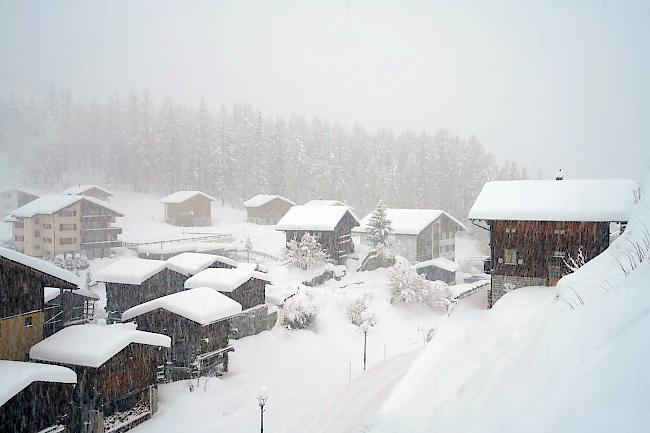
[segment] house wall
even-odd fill
[[[96,188],[91,188],[80,195],[86,196],[93,197],[100,200],[106,201],[110,200],[111,196],[111,195],[104,192]]]
[[[196,196],[182,203],[165,203],[165,217],[167,223],[178,226],[208,226],[212,224],[211,213],[211,200],[201,196]]]
[[[569,272],[563,260],[569,256],[576,257],[581,246],[586,260],[590,260],[609,246],[609,222],[558,222],[536,221],[490,221],[491,243],[492,285],[488,301],[489,307],[508,291],[529,285],[555,285],[558,279]],[[506,255],[508,249],[516,251],[516,259],[510,261]]]
[[[276,198],[262,206],[255,208],[246,208],[247,214],[247,221],[256,224],[267,224],[274,225],[284,216],[293,205],[283,200]]]
[[[81,229],[80,244],[81,251],[89,258],[107,257],[111,252],[111,248],[119,247],[123,244],[117,239],[118,234],[122,234],[122,228],[112,226],[116,221],[118,214],[104,207],[82,200],[81,205],[80,231]]]
[[[27,361],[29,358],[29,351],[33,345],[39,342],[43,339],[44,312],[40,311],[33,311],[7,318],[0,319],[0,359],[19,361]]]
[[[430,281],[442,281],[451,284],[455,282],[456,274],[452,272],[439,268],[435,266],[428,266],[417,269],[417,273],[425,276],[426,279]]]
[[[15,395],[0,407],[0,431],[16,433],[21,432],[39,432],[51,426],[59,424],[70,414],[68,399],[72,388],[70,384],[43,382],[34,382]]]
[[[267,283],[266,281],[255,278],[251,278],[239,287],[231,292],[220,292],[241,304],[243,310],[257,306],[265,303],[265,287]]]

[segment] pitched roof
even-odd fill
[[[9,186],[11,187],[2,188],[4,189],[0,190],[0,194],[10,191],[18,191],[35,197],[39,197],[42,193],[38,191],[28,187],[18,186]]]
[[[270,202],[275,199],[279,199],[292,205],[296,205],[294,202],[284,197],[277,195],[259,194],[247,200],[242,205],[247,208],[255,208],[260,207]]]
[[[0,247],[0,256],[12,261],[34,269],[69,283],[78,287],[80,282],[78,277],[72,273],[53,264],[35,257],[32,257],[16,251]]]
[[[186,276],[190,275],[194,275],[218,262],[224,263],[237,268],[237,262],[231,259],[221,256],[202,253],[184,252],[166,260],[167,266],[170,270],[177,272]]]
[[[61,192],[61,194],[70,195],[81,195],[88,191],[92,189],[96,189],[110,196],[114,195],[108,190],[97,185],[83,185],[75,185],[68,188]]]
[[[474,220],[575,221],[610,222],[627,221],[635,202],[634,192],[638,185],[633,180],[627,179],[602,179],[566,180],[551,180],[494,181],[485,184],[469,213],[469,219]]]
[[[283,230],[329,231],[333,230],[339,223],[346,213],[350,214],[358,225],[359,220],[351,209],[347,206],[327,206],[305,205],[298,205],[291,208],[280,220],[276,226],[276,230],[285,231]]]
[[[61,293],[61,289],[54,287],[44,287],[44,302],[47,303],[57,298]],[[81,296],[96,300],[100,299],[99,295],[89,290],[80,288],[72,291],[70,293]]]
[[[165,197],[160,201],[163,203],[181,203],[186,201],[196,196],[201,196],[206,198],[211,201],[215,201],[214,198],[202,192],[198,191],[179,191]]]
[[[459,264],[446,258],[442,257],[437,257],[430,260],[424,261],[413,265],[413,269],[418,269],[426,267],[432,266],[451,272],[457,272],[460,268]]]
[[[144,259],[133,257],[127,257],[115,261],[97,271],[93,275],[93,279],[100,282],[117,283],[123,284],[140,285],[145,281],[166,268],[167,264],[165,261],[157,260]]]
[[[255,278],[270,282],[270,278],[266,274],[243,268],[235,268],[231,269],[221,268],[209,268],[200,272],[186,280],[184,286],[187,289],[202,287],[207,287],[222,292],[232,292],[252,278]]]
[[[161,297],[153,300],[133,307],[125,311],[122,315],[122,320],[127,321],[146,313],[159,309],[163,309],[203,325],[219,321],[238,314],[242,311],[242,307],[239,303],[211,288],[205,287],[199,287]]]
[[[82,200],[85,200],[96,205],[109,210],[117,214],[117,216],[123,216],[123,214],[103,201],[93,197],[72,195],[46,195],[32,201],[17,209],[11,212],[11,216],[21,218],[30,218],[36,215],[51,215]]]
[[[393,234],[415,235],[419,234],[423,230],[443,215],[447,216],[453,222],[458,225],[461,230],[466,230],[465,226],[455,218],[443,210],[425,209],[402,209],[386,208],[387,218],[390,220]],[[373,214],[372,211],[362,219],[360,226],[354,229],[355,232],[368,232],[370,229],[369,224]]]
[[[77,383],[77,377],[74,371],[66,367],[40,363],[0,360],[0,393],[0,406],[4,405],[5,403],[33,382],[43,382],[66,383],[74,384]]]
[[[305,203],[304,205],[309,206],[348,206],[343,202],[338,200],[324,199],[314,199],[316,200],[311,200]]]
[[[170,347],[171,339],[164,335],[136,330],[132,324],[101,325],[89,324],[69,326],[33,346],[30,351],[30,358],[39,360],[66,364],[86,366],[97,368],[103,364],[130,344],[137,343],[155,346]]]

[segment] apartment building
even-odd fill
[[[13,239],[19,251],[31,256],[40,257],[53,257],[66,254],[83,253],[89,258],[109,256],[111,248],[122,246],[116,236],[122,232],[121,228],[113,226],[117,217],[123,217],[121,213],[110,207],[103,201],[90,197],[66,195],[45,195],[13,211],[5,220],[11,222],[13,227]]]

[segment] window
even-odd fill
[[[565,223],[563,222],[557,222],[555,226],[554,233],[556,235],[564,235],[566,232],[565,227]]]
[[[43,240],[44,243],[47,243],[51,244],[52,242],[52,238],[48,237],[44,237]]]
[[[39,223],[39,217],[37,216],[35,216],[33,220],[33,223],[36,225],[40,224]]]
[[[75,237],[71,237],[69,238],[60,238],[59,240],[60,245],[71,245],[76,243],[77,242],[77,238]]]
[[[551,266],[550,269],[550,277],[555,278],[560,278],[560,266]]]
[[[50,230],[52,229],[52,225],[50,224],[42,224],[42,228],[45,230]]]
[[[504,255],[503,262],[508,265],[516,265],[517,263],[517,250],[515,249],[505,249],[504,251]]]
[[[24,236],[22,235],[15,235],[14,238],[15,241],[18,242],[24,242]]]
[[[58,214],[62,217],[72,217],[76,216],[76,210],[63,210]]]
[[[562,251],[554,251],[553,253],[553,257],[556,258],[564,258],[566,255],[566,253]]]
[[[17,229],[23,229],[24,227],[24,222],[22,221],[18,221],[13,223],[13,227]]]
[[[59,229],[61,231],[75,231],[77,228],[76,222],[72,224],[60,224]]]
[[[35,250],[40,250],[40,246],[39,244],[35,244],[34,247]]]
[[[36,238],[40,238],[40,232],[39,230],[35,230],[34,233],[34,237]]]
[[[29,327],[33,326],[33,320],[32,316],[27,316],[29,317],[25,317],[24,321],[24,325],[25,327]]]
[[[508,233],[515,234],[516,232],[516,228],[514,227],[506,227],[505,232]]]

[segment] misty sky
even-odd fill
[[[159,100],[166,95],[193,106],[203,94],[213,108],[241,100],[261,108],[266,114],[319,116],[351,126],[355,121],[370,129],[384,127],[435,130],[442,127],[465,136],[475,135],[500,159],[513,159],[527,166],[532,176],[550,177],[560,165],[569,177],[642,176],[650,170],[650,2],[588,1],[584,2],[480,1],[245,1],[37,1],[0,2],[0,95],[44,96],[52,85],[69,88],[76,98],[90,100],[147,89]]]

